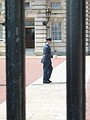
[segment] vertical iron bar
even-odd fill
[[[85,0],[68,0],[66,1],[67,7],[67,120],[85,120],[85,5]]]
[[[6,89],[7,95],[6,100],[7,98],[7,120],[25,120],[25,46],[24,25],[24,0],[5,0],[6,16],[6,50],[6,83],[7,87]]]

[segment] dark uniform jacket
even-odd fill
[[[43,49],[43,57],[41,61],[43,64],[49,64],[47,65],[52,64],[51,59],[53,56],[51,54],[51,49],[49,45],[47,44],[46,43]]]

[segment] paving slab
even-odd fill
[[[55,68],[54,69],[51,77],[52,83],[50,84],[43,84],[42,77],[40,78],[32,84],[26,88],[27,93],[26,96],[27,102],[26,106],[27,120],[61,120],[59,119],[64,120],[66,120],[66,61],[63,62],[63,63],[59,65]],[[28,114],[28,113],[32,113],[33,114]]]
[[[52,83],[50,84],[43,84],[42,79],[42,77],[41,77],[35,81],[35,82],[30,85],[26,87],[26,120],[66,120],[66,61],[63,62],[63,63],[59,65],[55,68],[54,69],[51,77]],[[90,57],[87,57],[86,60],[86,89],[88,89],[87,84],[89,83],[88,79],[90,76]],[[6,104],[5,102],[0,105],[0,120],[6,120]],[[88,108],[90,101],[89,103],[90,99],[89,100],[87,106]],[[87,114],[89,113],[87,109]],[[90,92],[89,90],[88,93]],[[89,120],[88,118],[87,120]]]

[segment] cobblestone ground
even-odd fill
[[[42,76],[42,64],[40,62],[41,58],[26,58],[25,61],[25,70],[26,82],[26,86],[28,86],[29,85]],[[6,63],[5,58],[0,58],[0,104],[6,100]],[[54,58],[52,59],[53,67],[55,67],[61,63],[66,59],[64,58]]]

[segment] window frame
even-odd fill
[[[62,6],[61,3],[62,2],[51,2],[51,9],[56,10],[60,10]],[[60,7],[53,7],[52,4],[57,4],[60,3]]]
[[[25,10],[30,9],[30,5],[31,7],[30,2],[29,2],[25,2],[25,6]],[[27,3],[28,3],[28,6],[26,6]]]
[[[3,27],[4,26],[0,25],[0,41],[3,41]]]
[[[60,21],[55,21],[51,22],[50,27],[50,36],[52,37],[53,41],[58,42],[62,42],[62,22]],[[60,34],[60,39],[53,39],[52,34],[52,23],[55,23],[57,24],[56,26],[57,26],[59,25],[56,23],[60,23],[60,28],[61,26],[60,30],[61,36]]]

